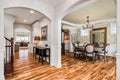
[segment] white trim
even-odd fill
[[[79,25],[66,21],[62,20],[61,23],[63,24],[70,25],[72,28],[73,26],[77,27]]]
[[[5,76],[4,75],[0,75],[0,80],[5,80]]]
[[[96,21],[90,22],[93,24],[99,24],[104,23],[115,22],[117,20],[114,18],[107,18],[109,19],[105,19]],[[83,24],[77,24],[66,21],[62,20],[61,23],[64,24],[72,26],[70,27],[81,28],[82,25],[85,25]]]
[[[49,65],[54,66],[58,68],[61,68],[61,59],[62,61],[61,56],[61,47],[55,46],[51,46],[51,56],[50,60],[51,58],[50,62],[51,64]],[[59,59],[58,60],[58,58],[59,58]]]
[[[119,59],[120,59],[120,53],[116,53],[116,58]]]

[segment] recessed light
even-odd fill
[[[24,20],[24,22],[27,22],[27,20]]]
[[[34,13],[34,11],[32,10],[30,10],[30,13]]]

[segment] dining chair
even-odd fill
[[[97,55],[100,57],[101,55],[104,59],[104,62],[108,62],[108,56],[110,44],[107,44],[103,50],[101,51],[103,52],[97,52]],[[100,58],[98,59],[100,60]]]
[[[82,52],[83,51],[79,50],[78,46],[75,45],[75,43],[71,43],[73,44],[74,56],[74,58],[79,57],[80,57],[82,56]]]
[[[94,49],[94,45],[90,44],[87,44],[85,47],[85,51],[86,55],[85,56],[87,61],[88,57],[92,57],[92,60],[94,64],[95,56]]]

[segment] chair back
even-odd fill
[[[110,44],[107,44],[105,47],[105,53],[108,53]]]
[[[104,43],[101,42],[99,45],[99,47],[104,47]]]
[[[94,46],[91,44],[87,44],[85,48],[85,51],[89,53],[95,52],[94,51]]]
[[[86,42],[84,42],[83,46],[85,46],[89,43]]]
[[[73,47],[74,52],[77,46],[75,43],[72,43]]]
[[[73,47],[73,49],[75,49],[75,45],[76,44],[72,43]]]

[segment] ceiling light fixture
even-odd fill
[[[29,10],[31,11],[29,12],[33,14],[35,12],[33,10]]]
[[[24,22],[27,22],[27,20],[24,20]]]
[[[87,19],[86,23],[87,21],[86,26],[83,26],[83,29],[93,29],[94,25],[93,27],[93,24],[90,24],[89,21],[89,16],[86,17]]]

